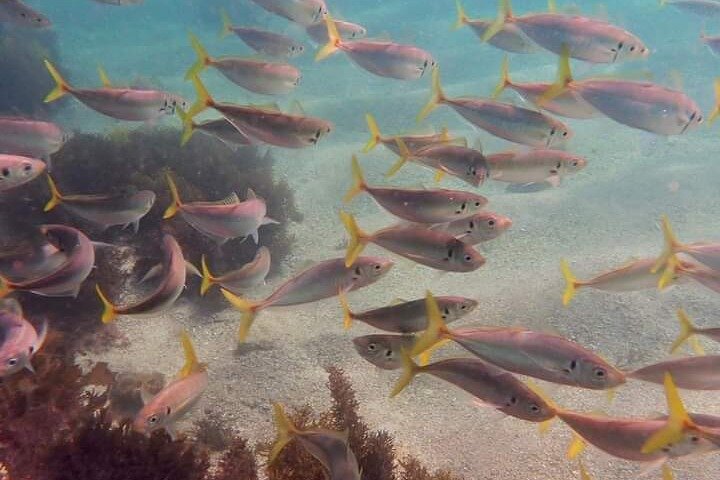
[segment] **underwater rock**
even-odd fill
[[[21,115],[44,119],[48,118],[58,110],[58,106],[53,106],[43,103],[43,98],[53,87],[53,80],[48,76],[43,63],[43,58],[59,58],[56,34],[51,31],[42,31],[31,29],[14,28],[10,26],[0,26],[0,56],[2,63],[0,70],[0,114],[5,115]]]

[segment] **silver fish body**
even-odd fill
[[[125,194],[113,195],[75,195],[63,196],[61,203],[65,209],[78,216],[105,229],[117,225],[137,225],[140,221],[150,210],[154,204],[156,197],[153,191],[140,191],[130,195]]]
[[[59,128],[55,123],[35,120],[19,117],[0,117],[0,153],[13,154],[42,159],[48,157],[59,150],[68,139],[68,135]]]
[[[240,268],[212,278],[212,282],[216,283],[235,294],[240,294],[247,289],[263,284],[271,266],[271,257],[270,250],[264,246],[258,249],[252,261],[249,262]]]
[[[372,334],[359,337],[353,339],[354,348],[362,358],[379,368],[386,370],[394,370],[399,369],[403,366],[401,357],[402,351],[410,351],[416,339],[413,335],[384,334]]]
[[[309,26],[321,20],[327,14],[328,10],[324,0],[251,0],[256,4],[269,12],[273,13],[303,26]]]
[[[304,46],[290,37],[285,35],[256,28],[236,26],[231,26],[230,30],[252,49],[259,53],[273,57],[284,58],[290,58],[302,54],[304,50]]]
[[[391,42],[364,40],[356,40],[352,41],[343,41],[337,47],[348,55],[354,62],[364,69],[378,76],[404,80],[412,80],[421,78],[427,70],[434,68],[435,62],[431,54],[415,46],[399,44]]]
[[[177,108],[188,109],[187,101],[178,96],[164,91],[109,87],[98,89],[78,89],[70,87],[68,92],[85,105],[98,112],[112,118],[128,121],[148,121],[157,119],[163,116],[173,116]]]
[[[15,299],[0,301],[0,345],[0,379],[14,374],[24,369],[33,370],[31,359],[41,347],[45,337],[47,325],[43,325],[43,329],[39,332],[24,318],[21,306]]]
[[[400,333],[415,333],[425,330],[428,325],[425,299],[423,298],[391,305],[362,312],[350,312],[351,320],[357,320],[384,331]],[[473,311],[478,305],[477,301],[463,297],[449,296],[440,296],[435,298],[437,302],[444,322],[449,323],[459,319]]]
[[[474,193],[444,189],[412,189],[371,187],[364,187],[377,203],[394,215],[410,222],[431,224],[448,222],[456,219],[470,216],[482,209],[488,202],[486,198]]]
[[[499,214],[491,212],[480,212],[472,216],[447,223],[435,225],[432,229],[442,230],[471,245],[486,242],[496,238],[502,234],[512,226],[512,219]]]
[[[334,20],[335,26],[343,39],[357,39],[365,37],[367,33],[366,29],[363,26],[350,22],[338,20]],[[326,44],[329,40],[327,32],[327,27],[324,21],[318,21],[306,27],[306,31],[313,41],[321,45]]]
[[[644,367],[627,374],[631,378],[652,383],[663,384],[665,373],[670,373],[678,388],[694,390],[720,390],[720,355],[709,355],[705,356],[687,357],[667,360]]]
[[[300,70],[289,64],[234,57],[220,57],[211,61],[211,65],[232,82],[255,93],[270,95],[288,94],[299,84],[301,76]]]
[[[51,26],[51,22],[46,16],[30,7],[20,0],[3,0],[0,4],[0,22],[7,22],[24,27],[39,28],[46,28]]]
[[[244,146],[252,145],[252,140],[241,132],[230,122],[225,117],[213,120],[208,120],[197,123],[193,122],[193,128],[202,133],[217,139],[234,151]]]
[[[490,172],[490,178],[497,181],[519,184],[550,182],[559,182],[563,176],[575,173],[584,168],[587,162],[584,158],[562,150],[542,149],[535,149],[524,152],[494,154],[486,157]]]
[[[455,177],[470,185],[477,187],[485,181],[488,173],[488,168],[486,158],[483,153],[477,150],[457,145],[441,144],[434,144],[411,151],[410,160]]]

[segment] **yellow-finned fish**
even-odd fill
[[[677,254],[681,253],[689,256],[711,269],[720,272],[720,243],[716,242],[699,242],[686,244],[679,241],[674,233],[668,217],[664,215],[661,220],[661,224],[664,238],[664,249],[657,261],[654,270],[657,271],[668,266],[671,259]]]
[[[316,428],[303,430],[295,426],[285,413],[283,406],[276,402],[273,406],[274,418],[277,429],[277,438],[268,457],[268,464],[272,464],[286,445],[293,440],[298,441],[303,448],[320,462],[326,471],[328,480],[361,480],[361,475],[357,460],[348,443],[348,432],[341,432]]]
[[[572,137],[572,132],[569,127],[562,122],[538,111],[524,108],[490,99],[471,97],[459,97],[451,98],[446,96],[442,88],[439,69],[434,67],[432,77],[432,94],[430,99],[418,115],[418,121],[422,120],[440,105],[447,105],[473,125],[503,139],[537,148],[548,148],[559,144],[563,144]]]
[[[181,340],[185,356],[185,363],[179,373],[178,378],[167,385],[153,397],[147,400],[142,408],[137,414],[133,422],[133,428],[137,431],[148,435],[157,430],[164,429],[174,441],[176,435],[174,424],[194,407],[201,397],[208,384],[208,376],[205,366],[199,362],[188,333],[183,330]]]
[[[419,355],[443,339],[454,341],[474,355],[507,371],[544,380],[549,382],[589,389],[602,390],[614,388],[625,383],[625,375],[598,355],[578,344],[559,336],[515,327],[486,327],[449,329],[440,315],[428,315],[428,328],[420,337],[410,353],[413,357]]]
[[[356,156],[352,155],[351,168],[353,179],[353,185],[344,197],[346,203],[361,193],[366,193],[371,197],[383,208],[394,215],[410,222],[432,224],[443,223],[471,216],[485,207],[489,201],[479,194],[457,190],[439,189],[417,189],[378,187],[367,185]]]
[[[339,20],[332,20],[335,26],[342,38],[358,39],[366,37],[367,30],[361,25],[350,22]],[[316,44],[323,45],[329,41],[327,26],[324,20],[320,20],[306,27],[306,32]]]
[[[0,23],[5,22],[25,27],[38,28],[47,28],[52,25],[51,21],[44,15],[28,6],[21,0],[4,0],[0,2]]]
[[[173,115],[178,107],[188,109],[188,104],[184,99],[177,95],[162,91],[119,87],[113,87],[107,80],[107,76],[101,71],[104,87],[96,89],[81,89],[73,87],[67,83],[51,62],[45,59],[45,65],[57,85],[46,97],[44,102],[49,103],[69,94],[88,107],[111,118],[128,121],[149,121],[157,119],[165,115]]]
[[[44,322],[39,332],[35,328],[24,316],[21,305],[14,299],[0,300],[0,336],[3,340],[0,344],[0,379],[14,374],[24,369],[34,372],[31,360],[42,346],[47,335],[48,325]]]
[[[202,121],[198,122],[189,118],[184,110],[178,108],[177,113],[183,123],[185,130],[181,141],[181,145],[185,145],[190,139],[196,130],[206,135],[217,139],[233,151],[236,152],[241,148],[253,144],[253,140],[237,129],[230,121],[223,117],[216,119]]]
[[[202,269],[202,274],[201,295],[205,295],[212,285],[216,284],[225,289],[237,295],[241,294],[245,290],[264,283],[271,266],[271,257],[270,250],[266,247],[262,246],[257,251],[253,259],[249,262],[238,269],[230,271],[218,276],[211,274],[204,254],[201,259]]]
[[[375,148],[379,143],[390,150],[397,155],[401,154],[399,143],[400,139],[411,153],[428,146],[438,144],[447,144],[467,147],[467,140],[463,137],[452,137],[445,127],[440,133],[408,135],[383,136],[373,115],[367,113],[366,120],[371,137],[363,148],[363,152],[367,153]]]
[[[304,52],[304,46],[287,35],[277,33],[257,28],[233,25],[227,14],[223,10],[222,15],[222,25],[221,36],[224,37],[229,34],[232,33],[241,39],[245,44],[258,53],[272,57],[287,58],[298,56]]]
[[[474,245],[492,240],[498,237],[511,228],[513,223],[511,219],[503,215],[492,212],[488,212],[482,211],[468,218],[460,219],[447,223],[435,225],[432,229],[444,231],[451,234],[462,241],[469,244]]]
[[[331,123],[322,119],[308,116],[284,113],[274,108],[269,108],[216,102],[210,95],[198,77],[194,76],[192,80],[198,95],[198,100],[185,115],[183,142],[192,135],[191,121],[198,114],[208,108],[212,108],[218,111],[244,135],[257,141],[284,148],[301,148],[317,144],[321,138],[330,133],[333,127]]]
[[[214,68],[230,81],[252,92],[269,95],[289,94],[299,84],[301,77],[300,70],[290,64],[273,62],[257,59],[225,56],[217,58],[211,57],[195,35],[190,34],[190,42],[197,55],[198,60],[188,71],[185,78],[189,79],[200,74],[205,68],[210,67]]]
[[[339,50],[345,53],[352,61],[365,70],[378,76],[403,80],[413,80],[421,78],[428,69],[432,69],[435,65],[435,61],[430,53],[413,45],[407,45],[391,42],[365,39],[343,40],[338,31],[331,16],[327,14],[325,20],[329,42],[316,54],[316,61],[324,59]]]
[[[683,309],[678,309],[677,314],[681,329],[681,332],[671,346],[670,353],[674,353],[687,341],[689,341],[693,349],[697,354],[701,355],[705,354],[704,350],[695,336],[703,336],[716,342],[720,342],[720,327],[700,328],[695,325],[687,314]]]
[[[485,259],[477,250],[446,232],[431,229],[426,226],[404,225],[388,227],[377,231],[371,234],[364,232],[359,228],[353,216],[341,210],[340,215],[350,239],[348,245],[346,257],[346,266],[352,266],[367,244],[372,243],[415,262],[438,270],[454,272],[472,272],[485,264]]]
[[[707,391],[720,390],[720,355],[691,356],[690,357],[674,358],[652,364],[627,373],[627,377],[634,379],[657,384],[663,384],[665,374],[670,373],[674,379],[675,385],[679,388],[691,390],[702,390]]]
[[[323,261],[296,274],[284,282],[267,297],[260,301],[253,301],[242,298],[225,289],[221,290],[225,297],[234,307],[243,312],[238,337],[241,342],[245,341],[256,316],[264,309],[275,306],[289,306],[309,303],[329,298],[367,286],[381,279],[394,265],[392,261],[377,257],[359,257],[351,267],[346,266],[344,259],[338,258]]]
[[[484,33],[482,39],[488,41],[504,28],[506,24],[515,24],[533,41],[541,47],[559,55],[565,46],[569,49],[570,57],[593,63],[614,63],[628,60],[648,58],[650,51],[640,39],[630,32],[602,20],[576,15],[553,12],[513,16],[509,0],[501,0],[498,18]]]
[[[371,334],[354,338],[353,341],[354,348],[361,357],[370,363],[383,370],[394,370],[402,368],[403,365],[401,360],[402,350],[409,351],[416,340],[414,336],[410,335],[396,334]]]
[[[514,53],[527,54],[538,52],[540,49],[518,26],[512,23],[504,23],[499,31],[487,40],[487,43],[499,49]],[[454,28],[459,29],[466,25],[470,27],[477,36],[482,39],[489,28],[494,24],[495,20],[475,19],[469,18],[462,5],[461,0],[456,0],[457,20]]]
[[[19,155],[45,160],[49,165],[50,156],[58,151],[70,139],[71,134],[63,131],[58,125],[52,122],[42,121],[29,118],[13,116],[0,116],[0,153]]]
[[[250,0],[267,11],[304,26],[308,26],[321,20],[327,14],[328,10],[324,0]]]
[[[587,161],[584,157],[562,150],[546,149],[532,149],[522,152],[504,152],[492,154],[486,156],[491,179],[497,181],[523,185],[541,183],[548,183],[557,188],[565,176],[574,174],[585,168]]]
[[[61,205],[70,212],[104,229],[117,225],[122,225],[126,227],[132,225],[135,233],[138,233],[140,220],[150,211],[154,204],[156,197],[154,192],[147,190],[140,191],[132,194],[115,194],[65,195],[60,193],[52,177],[48,175],[48,181],[52,197],[47,203],[44,209],[45,213],[52,210],[57,206]]]
[[[42,174],[46,169],[46,165],[43,161],[33,158],[18,155],[0,154],[0,194],[15,189],[32,181]]]

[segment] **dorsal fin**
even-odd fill
[[[259,198],[258,197],[257,195],[252,188],[248,188],[246,198],[247,200]]]
[[[281,110],[277,102],[273,102],[275,103],[263,104],[251,104],[252,107],[261,110],[269,111],[274,112],[281,112]]]
[[[305,110],[304,109],[301,103],[297,100],[293,100],[289,110],[289,113],[301,116],[306,116]]]
[[[99,77],[104,88],[110,88],[112,87],[112,83],[109,78],[106,72],[102,66],[98,66],[98,71]]]

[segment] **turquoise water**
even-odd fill
[[[661,214],[668,214],[682,240],[718,240],[719,170],[716,158],[718,131],[705,123],[687,134],[668,138],[631,129],[603,117],[591,120],[565,120],[576,132],[567,149],[588,159],[588,166],[556,188],[510,189],[498,182],[488,182],[477,190],[490,199],[490,209],[511,217],[514,226],[504,236],[480,247],[489,262],[473,274],[440,274],[370,246],[367,252],[394,258],[399,264],[383,281],[351,296],[352,308],[358,311],[384,305],[396,298],[420,298],[426,290],[478,299],[480,306],[462,325],[507,325],[560,334],[600,353],[625,370],[668,358],[667,350],[678,329],[674,311],[682,306],[703,326],[717,325],[718,294],[691,283],[660,293],[653,290],[615,294],[583,289],[568,308],[561,306],[563,283],[558,264],[565,257],[581,279],[634,259],[658,254],[663,236],[656,226]],[[327,404],[323,366],[336,363],[350,374],[361,402],[361,412],[372,426],[393,432],[402,452],[414,454],[431,466],[445,468],[471,479],[579,479],[576,463],[564,459],[570,431],[557,421],[549,435],[538,434],[536,426],[473,405],[470,396],[428,376],[421,376],[397,399],[386,398],[400,372],[380,371],[355,354],[350,338],[375,331],[362,324],[345,333],[336,300],[267,311],[253,328],[251,343],[259,348],[234,350],[238,312],[229,309],[210,315],[197,315],[193,301],[183,298],[171,309],[150,320],[120,322],[117,327],[129,344],[97,356],[118,371],[158,370],[169,375],[181,366],[176,338],[180,325],[190,330],[200,358],[208,364],[210,383],[199,410],[220,413],[228,426],[253,441],[270,440],[270,402]],[[294,93],[276,98],[282,109],[299,100],[307,114],[333,121],[335,130],[317,146],[299,150],[273,148],[276,177],[287,180],[305,220],[290,227],[297,241],[280,274],[251,292],[250,298],[261,298],[308,262],[340,256],[344,233],[337,214],[350,181],[349,156],[360,151],[368,137],[364,114],[371,111],[385,134],[428,132],[445,126],[489,152],[520,148],[475,129],[445,106],[419,126],[414,119],[430,95],[429,74],[410,82],[372,76],[340,53],[318,64],[304,30],[243,0],[145,0],[144,5],[115,8],[84,0],[35,0],[30,4],[51,18],[61,54],[56,63],[73,86],[98,86],[96,67],[101,64],[117,84],[141,83],[176,93],[192,101],[196,92],[182,77],[195,58],[187,37],[189,30],[199,37],[212,56],[252,54],[237,37],[219,38],[219,8],[226,8],[234,22],[281,32],[304,41],[307,53],[289,61],[302,70],[302,81]],[[593,65],[572,61],[576,79],[594,75],[643,76],[686,92],[707,115],[714,106],[713,80],[720,74],[720,60],[698,41],[701,30],[720,35],[720,26],[669,6],[661,8],[655,2],[610,0],[601,5],[579,1],[583,14],[601,14],[640,37],[652,51],[648,60],[616,65]],[[453,0],[364,1],[336,0],[327,5],[334,16],[365,25],[370,35],[416,45],[430,52],[440,66],[444,88],[449,95],[489,96],[496,84],[504,52],[481,43],[468,27],[454,31],[455,7]],[[666,410],[661,386],[630,381],[610,406],[603,393],[542,384],[549,396],[571,410],[648,418]],[[147,129],[153,125],[125,124],[99,115],[70,98],[55,120],[66,130],[105,132],[128,128]],[[543,51],[530,55],[509,55],[513,81],[553,81],[558,57]],[[583,458],[594,479],[637,479],[642,465],[616,459],[589,446]],[[229,102],[265,104],[270,97],[249,93],[209,69],[201,76],[215,99]],[[678,479],[716,479],[720,466],[717,453],[671,463]],[[372,231],[397,221],[364,196],[347,207],[365,230]],[[360,158],[370,184],[379,184],[395,157],[381,147]],[[712,392],[682,392],[691,410],[720,415],[720,399]],[[406,166],[391,184],[412,187],[433,185],[432,174],[418,166]],[[464,6],[472,19],[496,16],[495,2],[468,0]],[[515,1],[512,6],[517,14],[545,9],[543,1]],[[436,357],[465,356],[459,347],[450,347]],[[451,179],[441,186],[462,189],[468,186]],[[180,127],[177,119],[163,119],[157,123]],[[503,99],[523,104],[511,91]],[[718,353],[717,347],[705,341],[707,351]],[[647,478],[661,478],[657,470]]]

